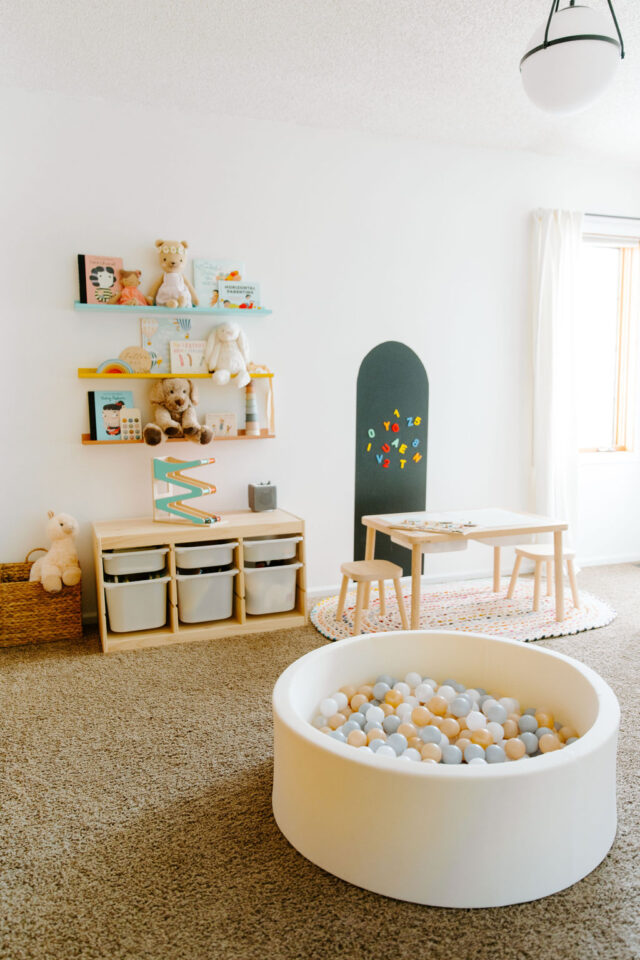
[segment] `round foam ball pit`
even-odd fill
[[[344,880],[376,893],[421,904],[459,908],[492,907],[534,900],[564,889],[590,873],[608,853],[616,833],[615,773],[619,707],[613,691],[595,672],[573,659],[539,647],[484,635],[456,632],[412,631],[364,635],[322,646],[290,665],[278,679],[273,692],[274,732],[273,812],[278,826],[294,848],[319,867]],[[580,739],[558,751],[509,763],[455,766],[386,759],[338,742],[310,725],[321,700],[345,684],[363,684],[386,672],[402,679],[411,670],[443,680],[452,677],[468,686],[480,686],[499,696],[516,696],[523,708],[542,705],[579,732]]]

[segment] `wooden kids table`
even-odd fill
[[[390,536],[394,542],[410,550],[412,555],[412,566],[411,629],[419,629],[421,561],[423,545],[431,543],[459,542],[461,538],[485,543],[494,547],[493,586],[494,593],[500,590],[500,548],[510,542],[519,542],[522,536],[552,531],[554,540],[554,557],[555,601],[556,621],[564,620],[563,555],[562,535],[568,528],[568,523],[536,515],[518,513],[496,508],[475,510],[434,513],[427,512],[362,516],[362,522],[366,528],[365,560],[374,559],[376,531]],[[462,534],[437,533],[425,531],[408,531],[397,527],[398,522],[406,518],[430,522],[443,521],[457,523],[469,521],[474,524]]]

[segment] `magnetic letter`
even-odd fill
[[[391,428],[394,433],[398,433],[400,428],[399,429],[399,424],[395,423],[393,423]]]
[[[383,457],[381,454],[377,454],[376,457],[376,459],[378,463],[382,463],[383,459]]]
[[[383,424],[385,428],[388,432],[389,429],[390,423],[390,421],[384,422],[383,420]]]
[[[383,452],[387,453],[390,452],[390,447],[388,443],[384,443],[381,448]]]
[[[414,424],[415,426],[419,426],[421,423],[421,418],[422,417],[418,416],[414,418]]]
[[[413,457],[412,459],[417,463],[422,459],[422,457],[420,453],[416,453]]]
[[[370,452],[372,444],[369,442],[367,446],[367,452]]]
[[[368,431],[368,435],[370,438],[374,438],[375,436],[375,430],[371,428]]]
[[[401,458],[400,463],[401,469],[404,469],[405,463],[406,465],[406,460],[402,459]]]
[[[389,467],[390,461],[389,459],[385,459],[382,465],[383,465],[383,468],[387,468]]]
[[[415,438],[412,442],[412,446],[413,448],[417,448],[419,446],[420,442],[421,441],[417,438]]]
[[[403,443],[399,448],[399,452],[400,454],[404,454],[405,453],[407,449],[407,445]]]
[[[399,413],[398,409],[395,409],[394,412],[394,416],[398,417],[400,416]]]
[[[392,441],[391,446],[395,447],[397,449],[399,445],[399,438],[396,438],[396,439]]]
[[[412,417],[408,417],[406,418],[407,422],[407,426],[409,427],[413,426],[413,419]]]

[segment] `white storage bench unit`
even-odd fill
[[[307,621],[304,540],[304,520],[281,509],[256,513],[245,510],[223,513],[221,523],[207,526],[158,522],[148,518],[98,522],[93,525],[99,628],[103,652],[138,648],[304,625]]]

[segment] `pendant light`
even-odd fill
[[[534,104],[547,112],[562,114],[577,112],[587,107],[600,96],[611,81],[624,54],[624,45],[611,0],[607,0],[611,17],[586,5],[577,5],[571,0],[569,5],[559,10],[559,0],[553,0],[547,21],[534,33],[520,62],[520,70],[525,91]]]

